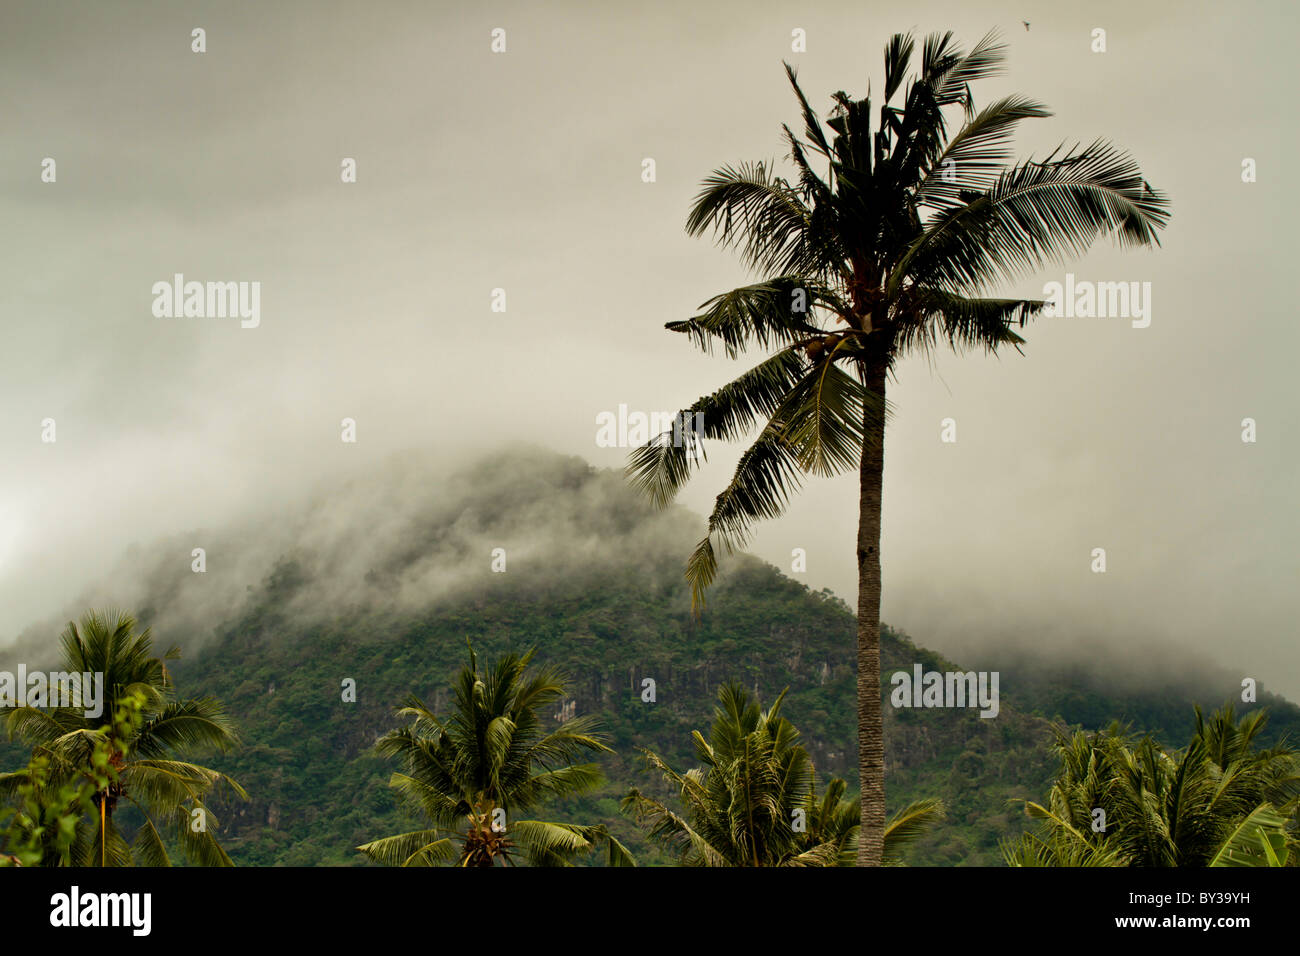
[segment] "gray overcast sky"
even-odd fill
[[[742,366],[699,355],[661,326],[747,278],[731,254],[683,234],[684,215],[702,177],[721,163],[781,157],[780,124],[798,119],[780,64],[788,59],[823,116],[833,90],[881,90],[881,49],[890,32],[953,29],[968,45],[996,26],[1010,45],[1008,73],[975,89],[979,103],[1014,90],[1044,101],[1057,115],[1023,127],[1019,156],[1102,136],[1129,150],[1174,204],[1162,251],[1123,254],[1109,245],[1007,290],[1038,297],[1049,279],[1151,282],[1151,326],[1135,330],[1126,319],[1042,319],[1029,329],[1026,356],[910,358],[899,367],[886,458],[883,619],[952,656],[1010,640],[1064,648],[1101,633],[1121,647],[1175,641],[1300,699],[1300,654],[1295,648],[1298,513],[1293,499],[1298,415],[1290,381],[1300,333],[1292,313],[1294,182],[1294,21],[1286,3],[709,3],[597,4],[84,3],[0,1],[0,321],[0,593],[11,633],[56,610],[135,542],[224,522],[248,508],[300,494],[324,475],[373,467],[397,449],[438,446],[450,461],[520,438],[620,468],[627,452],[595,446],[596,415],[617,408],[672,411],[719,385]],[[813,481],[783,520],[762,526],[752,550],[788,571],[792,547],[808,549],[807,582],[854,599],[855,479]],[[261,282],[261,324],[154,318],[151,286],[179,272],[191,279]],[[718,447],[682,502],[705,512],[741,449]],[[358,444],[339,442],[339,421],[357,419]],[[342,158],[358,160],[358,183],[340,183]],[[1090,572],[1092,548],[1107,549],[1107,574]],[[489,52],[492,28],[507,30],[507,53]],[[1258,443],[1240,441],[1242,418],[1258,421]],[[1242,158],[1258,161],[1258,183],[1241,182]],[[943,418],[957,420],[957,443],[939,442]],[[507,313],[489,311],[494,287],[507,289]],[[192,28],[206,29],[207,53],[190,52]],[[44,157],[57,160],[57,183],[39,181]],[[40,442],[44,418],[57,420],[57,443]],[[642,158],[656,159],[657,182],[641,182]],[[1090,51],[1094,27],[1106,29],[1107,52]],[[806,30],[807,52],[791,52],[793,29]]]

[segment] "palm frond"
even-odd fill
[[[888,865],[901,863],[903,851],[909,846],[932,829],[935,824],[945,818],[944,802],[937,798],[926,798],[912,803],[897,812],[887,823],[884,834],[884,860]]]
[[[995,280],[1013,279],[1050,261],[1061,261],[1065,256],[1082,254],[1100,235],[1113,235],[1122,246],[1159,245],[1158,232],[1168,221],[1168,201],[1164,195],[1148,188],[1136,163],[1127,155],[1100,140],[1085,149],[1057,159],[1054,154],[1041,162],[1029,161],[1003,173],[990,190],[938,215],[911,244],[890,274],[885,292],[897,295],[905,279],[964,293],[974,292]]]
[[[811,214],[798,192],[785,180],[772,176],[768,164],[743,162],[735,166],[724,166],[707,177],[691,208],[686,227],[689,234],[696,236],[712,230],[723,247],[735,247],[745,261],[755,269],[772,275],[803,271],[809,251],[806,233],[810,226]]]

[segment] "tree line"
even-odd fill
[[[32,746],[27,766],[0,776],[0,866],[170,866],[173,856],[200,867],[234,865],[217,840],[220,824],[210,805],[213,794],[248,798],[235,779],[194,761],[197,753],[238,747],[239,736],[219,700],[180,698],[165,665],[179,650],[154,655],[152,633],[123,612],[90,612],[61,635],[64,665],[70,672],[104,674],[106,722],[97,725],[78,707],[16,707],[6,718],[8,735]],[[596,715],[576,715],[560,721],[545,717],[568,698],[568,681],[552,666],[536,666],[533,652],[507,653],[483,665],[472,648],[453,684],[446,713],[436,714],[414,696],[395,712],[402,723],[381,737],[374,749],[398,764],[389,786],[425,823],[420,829],[374,839],[356,849],[374,863],[399,866],[565,866],[583,862],[627,867],[638,863],[605,823],[545,819],[548,804],[589,792],[604,779],[594,757],[611,752]],[[1285,744],[1259,747],[1266,711],[1237,717],[1230,706],[1206,717],[1197,709],[1196,732],[1186,747],[1174,751],[1117,724],[1095,732],[1058,727],[1053,750],[1061,766],[1044,803],[1024,802],[1036,829],[1001,845],[1010,866],[1282,866],[1299,864],[1300,754]],[[784,692],[768,708],[737,683],[722,684],[709,733],[692,732],[696,767],[677,769],[652,749],[640,752],[661,796],[633,787],[619,808],[674,864],[686,866],[852,866],[858,863],[861,806],[840,777],[822,784],[796,727],[781,713]],[[908,845],[944,819],[940,800],[916,800],[889,818],[883,832],[882,863],[903,864]]]

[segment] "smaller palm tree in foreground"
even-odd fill
[[[844,799],[845,780],[833,778],[819,799],[813,764],[794,726],[780,714],[784,691],[765,713],[740,685],[730,684],[719,689],[719,703],[708,741],[696,730],[692,735],[701,767],[678,774],[655,752],[644,751],[647,762],[675,789],[686,812],[682,815],[634,788],[623,801],[623,809],[646,829],[651,839],[668,849],[683,866],[852,866],[856,858],[860,816],[858,802]],[[885,863],[901,864],[901,851],[944,815],[939,800],[923,800],[908,806],[889,821],[885,835]]]
[[[1277,866],[1300,864],[1300,843],[1297,839],[1297,808],[1300,803],[1300,762],[1295,751],[1285,746],[1257,748],[1257,738],[1268,720],[1261,710],[1237,720],[1230,706],[1205,719],[1197,708],[1197,730],[1186,749],[1169,752],[1149,736],[1135,740],[1119,724],[1092,734],[1058,728],[1055,748],[1062,765],[1045,806],[1026,801],[1027,814],[1040,822],[1037,831],[1003,845],[1003,856],[1011,866],[1140,866],[1144,867]]]
[[[139,731],[146,701],[144,695],[137,692],[121,698],[111,724],[102,726],[87,764],[77,776],[56,783],[57,773],[52,773],[50,757],[37,753],[32,756],[24,769],[3,775],[6,789],[11,789],[16,798],[13,806],[0,806],[0,866],[71,866],[80,833],[84,831],[84,819],[98,817],[95,797],[119,783],[120,777],[113,759]]]
[[[594,763],[576,763],[583,755],[608,752],[593,716],[574,717],[549,732],[538,715],[566,697],[566,681],[550,667],[529,674],[533,653],[504,655],[482,674],[471,646],[469,663],[455,682],[455,702],[452,716],[440,720],[416,697],[396,713],[411,723],[384,735],[375,748],[383,755],[398,758],[402,767],[389,782],[432,826],[376,840],[357,848],[370,859],[389,865],[424,866],[447,864],[466,866],[514,865],[520,858],[533,866],[563,866],[604,844],[609,865],[634,866],[630,853],[602,827],[517,818],[549,801],[582,794],[596,787],[603,778]]]
[[[218,822],[207,801],[216,792],[247,799],[244,789],[228,775],[185,759],[200,751],[227,751],[239,745],[238,737],[220,702],[211,698],[179,699],[164,662],[180,656],[175,646],[159,657],[154,655],[151,628],[137,633],[137,621],[121,610],[102,613],[91,610],[76,624],[70,622],[61,637],[64,670],[73,676],[74,706],[15,708],[6,719],[9,735],[33,746],[33,756],[42,758],[44,786],[59,789],[92,776],[100,781],[93,795],[94,812],[81,820],[67,853],[46,854],[45,865],[69,861],[76,866],[170,865],[168,838],[180,847],[191,865],[230,866],[234,863],[216,839]],[[91,700],[91,688],[80,686],[82,674],[102,675],[102,717],[87,717],[84,704]],[[105,726],[129,700],[136,716],[124,732],[107,734]],[[0,794],[15,794],[32,780],[22,772],[0,775]],[[119,827],[118,810],[128,807],[136,813],[126,830]],[[105,759],[104,743],[111,776],[105,778],[95,761]]]

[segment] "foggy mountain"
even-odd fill
[[[618,817],[616,801],[632,785],[645,786],[635,749],[646,746],[690,766],[689,731],[706,726],[718,683],[737,679],[769,702],[789,687],[786,712],[802,732],[819,772],[855,781],[854,616],[828,591],[814,591],[748,555],[727,558],[701,620],[692,618],[682,570],[704,521],[679,506],[658,513],[636,497],[621,475],[536,447],[500,449],[459,470],[439,467],[431,453],[396,456],[372,474],[320,483],[310,495],[224,528],[181,532],[150,546],[133,545],[111,577],[88,588],[78,605],[25,630],[19,644],[0,653],[0,668],[48,663],[62,623],[89,607],[123,606],[153,628],[157,647],[180,644],[185,657],[173,670],[183,696],[217,696],[237,719],[245,747],[217,760],[249,790],[252,801],[223,805],[223,834],[237,863],[357,863],[354,845],[403,825],[386,781],[391,768],[369,746],[395,722],[391,712],[414,692],[437,709],[447,704],[447,683],[465,660],[467,639],[484,655],[531,647],[569,673],[576,712],[601,714],[612,736],[605,788],[565,811],[618,822],[623,836],[647,853],[631,826]],[[973,711],[886,709],[887,792],[892,809],[919,796],[942,796],[951,818],[918,846],[916,863],[994,863],[998,840],[1025,825],[1008,800],[1040,798],[1053,768],[1047,750],[1050,717],[1095,726],[1119,719],[1179,742],[1198,702],[1210,708],[1233,698],[1236,680],[1171,648],[1139,649],[1122,665],[1109,656],[1064,658],[1050,646],[1012,645],[955,664],[882,625],[882,672],[887,695],[891,670],[1000,670],[1002,702],[997,719],[983,720]],[[1273,735],[1300,728],[1300,709],[1270,697]],[[338,688],[348,678],[357,681],[357,702],[343,703]],[[647,706],[639,695],[646,677],[654,680],[658,700]]]

